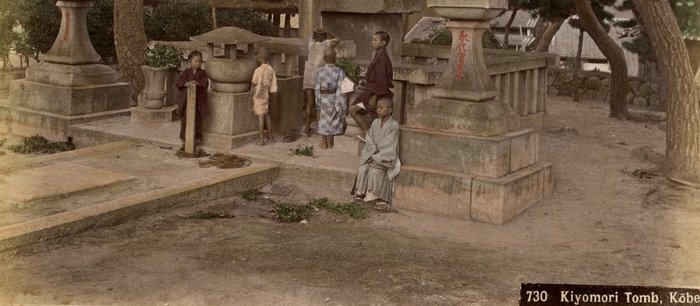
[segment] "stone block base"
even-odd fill
[[[253,103],[251,94],[249,92],[241,93],[225,93],[213,91],[209,91],[207,100],[208,110],[208,114],[203,123],[203,131],[206,133],[218,134],[232,136],[253,132],[258,130],[258,119],[252,112]]]
[[[530,206],[552,192],[554,187],[551,163],[538,163],[498,178],[490,178],[450,172],[440,172],[433,170],[408,166],[403,167],[395,182],[395,190],[394,203],[398,208],[465,219],[472,219],[484,222],[501,225],[510,220]]]
[[[460,134],[439,132],[413,128],[408,126],[401,126],[400,144],[401,160],[403,164],[440,171],[451,171],[491,177],[499,177],[533,164],[537,162],[538,142],[538,132],[533,129],[522,129],[491,137],[480,137]]]
[[[39,134],[50,139],[65,139],[69,134],[69,126],[72,125],[119,116],[129,116],[130,112],[128,108],[126,109],[117,110],[93,113],[85,115],[68,116],[7,105],[0,104],[0,132],[26,136],[31,136],[35,134]]]
[[[149,109],[139,106],[137,107],[131,107],[131,120],[135,122],[143,123],[148,124],[156,124],[169,123],[178,120],[177,110],[177,106],[167,106],[161,109]]]
[[[10,91],[10,104],[14,106],[20,107],[62,115],[71,116],[88,114],[108,111],[128,109],[130,100],[131,86],[127,83],[118,83],[102,85],[95,85],[71,87],[32,82],[25,79],[12,81]]]
[[[203,145],[213,149],[219,150],[223,150],[227,151],[244,145],[252,143],[258,136],[258,131],[252,132],[236,135],[235,136],[203,132]]]
[[[334,137],[334,147],[332,150],[348,153],[359,156],[363,145],[352,137],[344,135],[338,135]]]
[[[273,132],[275,136],[282,137],[287,136],[293,128],[299,132],[299,127],[305,124],[304,118],[303,105],[304,101],[303,84],[303,76],[286,76],[278,75],[277,80],[278,92],[270,97],[269,113],[273,127]],[[252,109],[252,101],[250,107]]]

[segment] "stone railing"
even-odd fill
[[[546,109],[548,68],[553,67],[556,61],[556,55],[545,53],[538,53],[504,50],[484,49],[489,72],[499,92],[497,99],[504,101],[517,113],[521,116],[521,127],[542,127],[544,114]],[[402,63],[395,64],[394,79],[398,81],[406,82],[407,87],[412,87],[414,93],[406,92],[407,108],[413,103],[418,103],[424,99],[429,98],[429,89],[435,84],[445,68],[450,51],[450,47],[433,45],[405,43],[402,47]]]
[[[304,39],[294,38],[272,38],[260,44],[271,53],[271,65],[279,75],[303,75],[304,64],[308,55],[308,41]],[[342,41],[336,46],[337,56],[339,58],[344,57],[349,58],[353,58],[356,52],[356,48],[353,41]]]

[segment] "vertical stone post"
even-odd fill
[[[187,87],[186,117],[185,140],[185,153],[193,155],[195,148],[195,144],[196,106],[196,85],[192,84],[188,84]]]

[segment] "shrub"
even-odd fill
[[[174,69],[178,67],[180,63],[181,59],[181,52],[176,48],[170,45],[155,44],[156,45],[146,49],[145,64],[152,67],[169,67]]]
[[[144,20],[146,35],[150,40],[171,41],[189,41],[190,36],[195,36],[210,31],[212,27],[210,13],[210,7],[203,2],[189,2],[181,0],[169,0],[161,2],[156,8],[149,7],[145,9]]]
[[[232,10],[217,10],[217,26],[233,26],[248,30],[259,35],[270,36],[274,37],[278,36],[278,29],[266,19],[264,15],[256,12],[250,9],[236,9]]]
[[[87,16],[87,23],[89,36],[93,46],[98,54],[101,56],[103,61],[109,61],[109,58],[114,58],[116,55],[116,51],[114,43],[113,16],[113,9],[114,0],[97,0],[95,7],[91,8]]]

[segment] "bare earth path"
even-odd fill
[[[621,122],[607,118],[607,108],[599,102],[574,103],[550,96],[548,123],[540,138],[540,160],[555,162],[556,192],[502,227],[406,212],[395,214],[371,213],[368,219],[357,221],[321,212],[304,224],[282,224],[268,218],[272,201],[302,203],[322,195],[347,200],[347,190],[320,189],[324,185],[282,179],[265,188],[266,195],[252,202],[236,197],[212,203],[192,203],[192,207],[141,218],[118,226],[96,230],[0,254],[0,303],[188,305],[192,304],[295,305],[368,305],[373,304],[408,305],[517,305],[520,282],[700,287],[700,193],[671,186],[661,177],[642,178],[632,175],[635,169],[651,170],[657,153],[663,153],[665,136],[658,123]],[[198,211],[231,213],[235,218],[211,219],[191,218]]]

